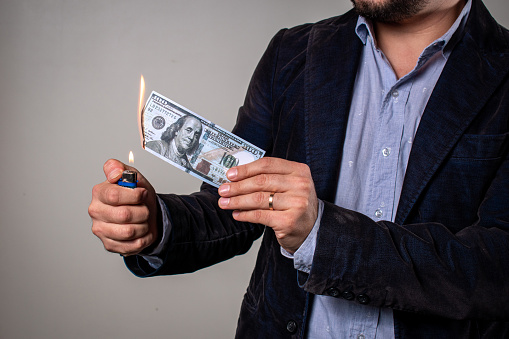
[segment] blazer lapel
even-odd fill
[[[396,219],[396,223],[403,224],[420,195],[434,174],[476,116],[485,104],[507,72],[508,58],[502,59],[500,51],[486,51],[476,42],[485,40],[485,35],[480,36],[487,22],[493,22],[479,2],[474,1],[469,21],[474,21],[480,23],[476,30],[467,24],[464,37],[455,48],[446,65],[424,112],[415,137],[407,168]]]
[[[356,17],[351,11],[349,20],[342,25],[348,25],[346,29],[331,25],[316,25],[311,32],[308,45],[305,73],[305,116],[306,158],[312,173],[317,194],[320,198],[330,202],[334,202],[338,179],[339,166],[341,159],[348,115],[360,52],[362,44],[355,33]],[[350,32],[346,34],[340,32]]]

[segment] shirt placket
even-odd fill
[[[383,89],[378,119],[378,126],[375,137],[369,178],[371,190],[365,202],[365,213],[375,221],[384,220],[393,220],[395,201],[395,189],[397,181],[401,139],[404,131],[405,119],[405,108],[411,88],[411,81],[407,81],[409,75],[401,79],[397,79],[394,71],[382,51],[375,47],[371,38],[367,40],[374,48],[374,57],[380,71],[380,79]]]

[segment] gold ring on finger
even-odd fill
[[[269,196],[269,209],[270,211],[274,210],[273,204],[275,192],[271,192]]]

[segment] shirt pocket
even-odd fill
[[[503,156],[508,146],[508,139],[509,133],[504,134],[490,135],[480,135],[466,134],[462,136],[457,144],[454,148],[451,154],[451,159],[472,160],[494,160]]]

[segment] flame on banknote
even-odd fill
[[[145,144],[143,120],[143,115],[145,91],[145,83],[143,75],[141,75],[140,82],[139,104],[138,107],[138,125],[141,144],[142,148],[145,148]]]

